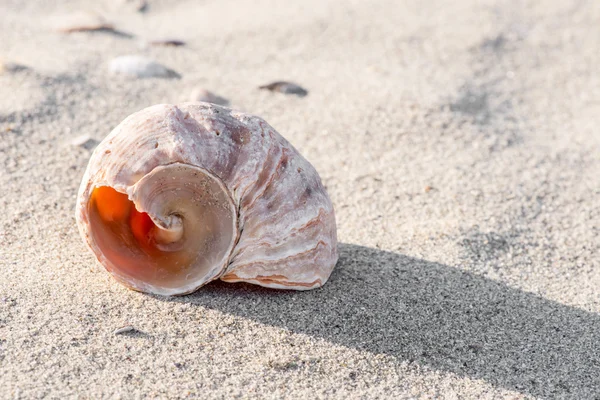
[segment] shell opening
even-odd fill
[[[179,216],[173,215],[166,218],[168,222],[164,225],[161,220],[157,223],[145,212],[140,212],[135,206],[134,202],[129,200],[127,195],[119,192],[108,186],[102,186],[95,188],[92,194],[92,200],[102,220],[108,224],[116,224],[127,225],[133,236],[139,244],[145,247],[153,246],[161,248],[168,252],[169,247],[163,245],[168,245],[179,241],[183,236],[183,224]]]
[[[92,235],[102,255],[108,260],[107,267],[117,278],[134,289],[167,295],[185,294],[218,277],[224,270],[237,237],[237,212],[229,194],[220,180],[205,170],[191,165],[177,163],[156,168],[142,178],[128,190],[129,195],[108,186],[101,186],[94,188],[88,203]]]

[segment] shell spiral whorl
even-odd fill
[[[164,295],[186,294],[217,278],[230,282],[244,281],[268,287],[303,290],[319,287],[326,282],[338,258],[335,218],[331,202],[315,169],[281,136],[261,118],[207,103],[186,103],[181,105],[156,105],[132,114],[111,132],[94,151],[83,179],[78,196],[76,218],[82,236],[97,258],[114,277],[127,286],[140,291]]]

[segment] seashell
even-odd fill
[[[230,103],[228,100],[209,91],[203,88],[196,88],[191,92],[190,100],[194,102],[206,102],[226,106]]]
[[[261,118],[208,103],[185,103],[178,106],[163,104],[150,107],[133,114],[116,127],[95,149],[83,178],[78,195],[76,217],[81,235],[98,260],[118,281],[135,290],[162,295],[180,295],[192,292],[216,278],[229,282],[247,282],[271,288],[305,290],[321,286],[326,282],[338,258],[335,217],[332,204],[316,170],[293,146]]]
[[[114,74],[123,75],[138,78],[149,78],[153,77],[168,78],[180,78],[181,76],[176,72],[148,58],[134,55],[127,55],[114,58],[109,65],[109,70]]]
[[[67,15],[66,15],[59,18],[56,29],[60,32],[67,33],[90,31],[109,30],[113,30],[114,26],[106,21],[103,17],[95,13],[88,11],[80,11]]]
[[[260,86],[259,85],[259,89],[264,89],[276,92],[280,92],[286,94],[293,94],[302,97],[306,96],[308,93],[308,91],[295,83],[283,81],[277,81],[266,85]]]

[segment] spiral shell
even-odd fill
[[[273,288],[304,290],[319,287],[326,282],[338,258],[335,217],[331,202],[315,169],[296,149],[261,118],[207,103],[185,103],[181,105],[156,105],[130,115],[100,143],[91,157],[78,194],[76,217],[81,235],[99,261],[118,281],[135,290],[162,295],[180,295],[189,293],[217,278],[230,283],[242,281]]]

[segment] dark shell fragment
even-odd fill
[[[269,90],[274,92],[278,92],[286,94],[295,95],[302,97],[306,96],[308,93],[308,91],[300,86],[294,83],[285,81],[277,81],[272,83],[265,85],[259,87],[259,89],[264,89]]]

